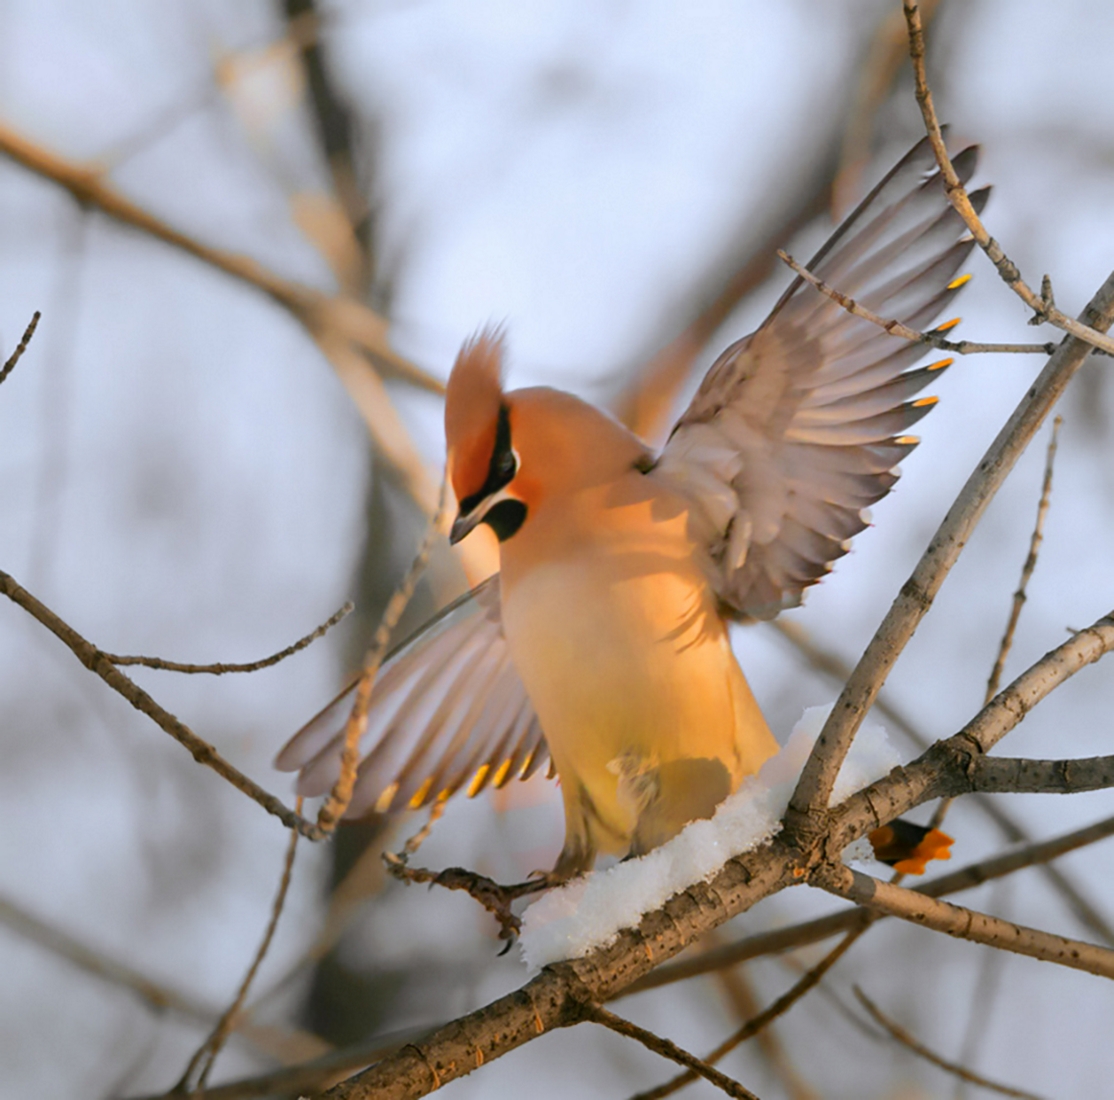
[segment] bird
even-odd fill
[[[557,883],[592,868],[598,855],[638,856],[667,841],[690,821],[707,817],[779,748],[731,648],[730,623],[769,619],[800,602],[871,521],[866,509],[886,495],[899,477],[898,465],[920,441],[908,431],[937,401],[917,395],[953,361],[948,357],[917,368],[927,349],[848,311],[797,276],[760,327],[720,353],[658,453],[607,413],[571,394],[547,387],[504,389],[504,334],[487,328],[463,344],[447,381],[445,403],[447,475],[458,505],[449,540],[456,544],[483,523],[499,538],[499,571],[442,611],[385,660],[375,684],[348,818],[417,808],[531,776],[547,763],[560,784],[565,817],[565,841],[550,876]],[[958,274],[974,243],[948,199],[930,144],[922,139],[871,191],[806,266],[814,275],[873,312],[921,331],[943,311],[971,276]],[[338,778],[352,684],[290,740],[275,759],[279,770],[300,771],[296,790],[307,797],[326,793]],[[964,184],[976,170],[978,146],[968,146],[952,162]],[[969,196],[981,211],[991,190],[983,187]]]

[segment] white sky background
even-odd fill
[[[884,3],[391,3],[332,4],[326,39],[334,69],[365,127],[381,127],[377,186],[397,348],[443,376],[462,337],[492,318],[509,325],[512,384],[551,382],[600,398],[683,324],[688,296],[739,245],[758,238],[794,176],[814,169],[844,120],[857,61]],[[297,323],[259,294],[74,204],[62,191],[0,158],[0,349],[6,354],[36,307],[45,317],[32,349],[0,392],[0,564],[100,646],[190,660],[249,660],[279,648],[325,619],[352,591],[369,467],[364,431],[344,392]],[[264,926],[286,841],[282,828],[127,707],[14,606],[0,607],[0,894],[215,1009],[230,996]],[[318,287],[332,289],[327,266],[291,220],[289,195],[326,186],[308,119],[265,65],[249,65],[236,104],[213,84],[217,58],[252,61],[281,27],[268,3],[0,2],[0,121],[66,156],[102,160],[120,189],[178,227]],[[979,180],[996,184],[987,221],[1033,285],[1050,272],[1061,308],[1075,314],[1114,266],[1114,109],[1108,90],[1114,11],[1092,3],[946,2],[933,36],[940,110],[962,137],[984,143]],[[975,988],[995,991],[976,1069],[1048,1096],[1100,1096],[1109,1088],[1111,990],[1096,979],[1025,960],[1000,958],[914,929],[882,926],[840,963],[829,984],[843,996],[853,981],[945,1055],[962,1051]],[[103,1096],[169,1087],[200,1036],[0,927],[0,1096]],[[860,651],[954,495],[1041,363],[990,356],[955,364],[896,492],[873,511],[876,524],[794,618],[849,657]],[[891,680],[891,693],[933,736],[954,732],[978,707],[1031,529],[1043,460],[1043,434],[996,502]],[[1069,396],[1046,539],[1007,675],[1114,606],[1114,475],[1110,365],[1095,361]],[[526,977],[512,957],[495,963],[489,923],[467,899],[392,887],[369,908],[348,947],[370,967],[419,967],[385,1027],[442,1018],[488,1000]],[[285,796],[268,762],[285,737],[328,697],[339,674],[337,643],[321,644],[276,669],[241,679],[135,677],[235,763]],[[669,1066],[617,1036],[583,1028],[543,1039],[449,1088],[453,1097],[507,1095],[528,1078],[534,1096],[622,1096],[669,1076]],[[778,1026],[799,1071],[828,1098],[950,1096],[951,1081],[858,1033],[829,1001],[815,995]],[[499,818],[486,800],[456,808],[421,857],[518,875],[551,858],[560,840],[559,813],[524,800]],[[1100,664],[1041,706],[1002,748],[1011,755],[1087,755],[1110,751],[1111,667]],[[744,667],[778,734],[835,690],[803,672],[769,630],[739,634]],[[735,1026],[713,981],[626,1001],[618,1009],[699,1053]],[[1032,341],[1024,311],[979,256],[972,259],[961,336]],[[261,984],[280,974],[315,934],[324,855],[302,849],[291,901]],[[966,895],[971,904],[1070,935],[1083,934],[1032,872],[1003,888]],[[1109,796],[1011,799],[1039,837],[1109,813]],[[920,135],[911,93],[886,112],[875,177]],[[1099,847],[1063,861],[1113,913],[1114,849]],[[437,401],[391,389],[430,461],[441,457]],[[792,890],[741,921],[749,929],[831,908],[826,899]],[[950,821],[962,862],[996,849],[978,814],[958,807]],[[741,309],[704,358],[753,326],[786,281],[781,274]],[[766,1099],[784,1094],[760,1058],[748,1050],[724,1064]],[[795,972],[772,960],[750,968],[764,1000],[788,987]],[[262,1065],[234,1042],[218,1071],[237,1076]],[[824,230],[814,226],[792,249],[802,257]]]

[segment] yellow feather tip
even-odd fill
[[[955,317],[937,326],[933,331],[937,333],[941,333],[949,331],[961,323],[962,317]]]
[[[500,765],[492,780],[493,786],[497,789],[501,788],[507,781],[511,768],[512,762],[512,758],[508,757]]]
[[[955,290],[965,285],[972,279],[972,275],[970,273],[966,273],[955,278],[946,287],[947,290]]]
[[[491,768],[490,764],[483,764],[477,771],[469,785],[467,791],[467,796],[470,798],[474,797],[482,790]]]
[[[431,775],[422,784],[411,798],[408,804],[409,809],[418,809],[423,805],[434,783],[434,779]]]
[[[393,782],[383,790],[375,804],[375,812],[382,814],[388,812],[399,789],[399,782]]]
[[[893,441],[895,444],[915,446],[919,444],[920,440],[920,436],[908,435],[896,437]]]
[[[934,396],[928,396],[916,400],[911,403],[912,407],[917,408],[922,408],[932,406],[938,403],[938,397]]]
[[[945,369],[954,363],[954,358],[948,357],[928,365],[926,369],[930,371],[935,371]]]

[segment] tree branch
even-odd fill
[[[944,184],[947,197],[1003,280],[1035,314],[1031,323],[1050,323],[1078,339],[1114,356],[1114,341],[1105,335],[1107,329],[1071,319],[1055,307],[1048,275],[1044,276],[1041,295],[1035,294],[1022,278],[1019,269],[1006,255],[999,244],[987,231],[970,201],[948,155],[926,76],[924,33],[917,0],[903,0],[909,38],[909,52],[913,67],[917,100]]]
[[[685,1084],[702,1077],[728,1095],[743,1100],[758,1100],[755,1094],[736,1081],[667,1039],[620,1017],[599,1006],[591,1006],[585,1010],[584,1019],[601,1025],[639,1042],[660,1056],[687,1067]]]
[[[956,354],[1007,353],[1052,355],[1057,347],[1053,341],[1041,344],[979,343],[966,340],[955,342],[946,339],[939,335],[939,330],[923,332],[913,329],[896,319],[887,319],[863,306],[850,297],[824,282],[780,248],[777,253],[780,259],[805,281],[822,294],[834,301],[848,312],[872,323],[891,335]]]
[[[622,992],[624,996],[670,984],[739,964],[748,960],[808,945],[863,926],[870,921],[872,915],[857,907],[802,923],[757,934],[709,950],[694,958],[688,958],[660,967]],[[1028,844],[997,856],[968,865],[916,887],[916,891],[934,899],[976,887],[1029,867],[1042,867],[1049,861],[1114,835],[1114,815],[1086,827],[1043,841]]]
[[[905,583],[841,693],[805,765],[785,819],[791,834],[805,836],[816,828],[825,813],[833,785],[857,729],[903,649],[921,621],[989,503],[1054,404],[1092,348],[1089,344],[1069,336],[1059,347],[1004,426],[945,517],[909,580]],[[1114,274],[1109,276],[1082,315],[1093,325],[1105,331],[1114,319]]]
[[[931,898],[917,892],[879,880],[841,865],[827,865],[816,870],[811,877],[812,884],[866,907],[948,935],[1109,978],[1114,978],[1114,950],[1062,937]]]
[[[41,312],[36,310],[26,328],[19,342],[0,370],[0,383],[4,382],[14,369],[29,345],[41,317]]]
[[[191,674],[204,674],[219,675],[233,673],[251,673],[275,665],[306,648],[314,641],[321,637],[350,613],[355,605],[348,601],[327,620],[301,639],[268,657],[248,663],[225,663],[197,664],[177,662],[156,657],[119,655],[103,652],[104,658],[118,667],[139,666],[160,670]]]

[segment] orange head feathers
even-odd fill
[[[497,330],[486,329],[465,343],[458,354],[446,387],[445,428],[450,481],[458,501],[463,501],[484,489],[495,447],[501,410],[504,406],[502,383],[503,335]]]
[[[649,460],[645,445],[610,416],[572,395],[545,387],[535,387],[504,393],[501,376],[503,341],[500,331],[486,330],[464,344],[456,360],[446,388],[445,423],[449,477],[460,508],[449,539],[455,543],[481,523],[488,523],[502,542],[514,535],[525,521],[528,511],[543,501],[606,482]]]

